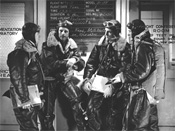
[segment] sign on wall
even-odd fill
[[[72,29],[71,32],[71,37],[76,41],[79,46],[79,47],[83,47],[80,50],[87,48],[86,51],[90,51],[93,44],[95,44],[104,33],[104,31],[103,22],[107,20],[114,19],[115,17],[115,0],[47,0],[47,35],[51,30],[55,29],[56,26],[59,20],[66,19],[70,21],[74,24]]]
[[[175,30],[175,25],[172,24],[170,19],[169,25],[167,22],[165,25],[164,20],[165,14],[164,16],[163,11],[141,11],[141,18],[145,23],[148,30],[149,28],[149,30],[151,34],[151,38],[156,41],[158,42],[165,47],[167,45],[169,45],[169,49],[167,57],[169,64],[169,68],[174,69],[175,69],[175,54],[173,50],[174,48],[175,39],[175,35],[173,31]],[[151,20],[150,18],[151,16]]]
[[[14,50],[15,44],[18,40],[22,38],[21,29],[24,24],[24,3],[1,3],[0,20],[0,57],[0,78],[9,78],[9,76],[8,67],[6,63],[7,59],[7,55],[13,50]]]

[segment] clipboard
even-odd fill
[[[37,106],[41,104],[42,103],[39,92],[38,87],[37,85],[29,85],[28,88],[29,93],[29,97],[31,101],[31,103],[33,106]],[[15,101],[13,103],[14,108],[20,107],[24,106],[23,105],[20,100],[19,97],[16,92],[14,87],[11,87],[10,91],[11,93],[11,97],[13,97]]]

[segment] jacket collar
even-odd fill
[[[67,52],[68,52],[69,48],[73,49],[76,48],[77,48],[77,44],[75,42],[72,38],[69,38],[67,43],[65,47],[65,50],[63,47],[61,43],[59,43],[61,42],[57,40],[55,36],[55,31],[51,31],[48,36],[47,41],[47,46],[49,47],[56,46],[54,47],[58,46],[63,54]]]
[[[134,39],[138,39],[137,40],[139,39],[140,41],[147,38],[150,38],[150,33],[148,29],[145,30],[139,34],[134,37]]]
[[[18,41],[14,44],[16,45],[15,50],[17,49],[21,49],[25,50],[25,51],[30,53],[31,52],[38,52],[38,51],[35,45],[32,41],[28,41],[24,39],[22,39]]]
[[[126,43],[127,43],[125,39],[120,36],[119,36],[117,40],[115,40],[117,41],[112,43],[112,47],[115,49],[113,50],[122,51],[125,49]],[[101,37],[98,43],[99,46],[104,46],[108,45],[108,41],[105,35]]]
[[[144,40],[149,38],[150,40],[150,33],[148,29],[145,30],[139,34],[134,37],[134,44],[136,49],[141,43],[141,41],[145,41]]]

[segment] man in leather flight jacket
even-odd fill
[[[13,108],[18,123],[20,128],[20,131],[39,131],[37,118],[39,115],[40,122],[44,121],[40,118],[41,109],[40,111],[41,106],[36,106],[32,107],[31,101],[29,96],[29,92],[27,87],[30,85],[37,85],[40,92],[44,91],[43,90],[43,78],[40,65],[39,58],[38,49],[37,49],[39,37],[40,27],[37,25],[33,23],[26,23],[22,28],[22,34],[24,38],[16,42],[16,45],[15,50],[8,54],[7,65],[9,66],[10,78],[12,84],[10,88],[10,94],[12,101],[12,102],[14,109]],[[21,107],[17,106],[17,100],[15,96],[16,95],[18,95],[19,99],[21,102],[23,106]],[[15,90],[16,94],[14,92]],[[42,126],[41,129],[42,131]]]
[[[81,105],[83,93],[82,92],[76,85],[73,80],[72,81],[73,77],[74,70],[79,71],[81,71],[84,67],[85,63],[84,61],[79,54],[77,45],[73,39],[69,38],[69,34],[72,23],[66,20],[59,22],[56,30],[55,31],[51,31],[48,36],[47,40],[48,41],[43,43],[43,50],[41,54],[41,57],[46,78],[46,83],[45,85],[46,89],[45,91],[47,95],[46,103],[45,107],[45,111],[44,113],[47,117],[46,121],[46,125],[48,125],[47,129],[50,130],[54,130],[53,127],[53,122],[55,115],[52,113],[54,113],[55,101],[57,97],[64,116],[66,117],[69,130],[74,130],[74,124],[77,125],[78,130],[82,130],[81,131],[85,130],[85,127],[84,118]]]
[[[104,89],[100,89],[101,87],[97,85],[95,90],[92,86],[91,79],[95,73],[96,71],[98,76],[108,78],[106,79],[110,79],[112,78],[122,70],[122,67],[125,67],[126,63],[129,63],[131,59],[130,50],[130,46],[126,41],[126,40],[119,35],[121,31],[121,24],[116,20],[111,20],[103,23],[105,27],[105,35],[101,37],[101,38],[98,43],[94,46],[87,62],[86,65],[84,72],[84,76],[83,76],[85,83],[83,88],[87,93],[88,89],[90,92],[88,102],[87,110],[88,122],[88,126],[89,130],[91,130],[96,131],[105,129],[109,130],[110,128],[113,129],[117,129],[116,125],[112,125],[112,122],[107,121],[109,125],[108,124],[109,128],[104,127],[102,126],[106,125],[106,120],[103,124],[103,121],[101,113],[102,105],[105,99],[104,98],[110,97],[112,94],[114,88],[112,87],[115,85],[110,85]],[[118,115],[115,119],[119,119]],[[120,130],[121,128],[121,122],[120,123]],[[122,106],[122,101],[120,106]]]
[[[131,102],[129,106],[128,116],[127,120],[125,124],[127,123],[127,125],[124,125],[125,130],[144,131],[159,131],[158,124],[157,101],[164,98],[165,73],[165,54],[164,50],[161,45],[160,45],[151,39],[149,31],[145,28],[145,24],[142,20],[136,19],[129,23],[127,27],[131,30],[132,36],[134,43],[133,47],[134,51],[133,63],[121,73],[118,74],[114,77],[113,82],[116,83],[120,82],[125,83],[129,83],[131,88],[136,95],[135,95],[131,98]],[[129,110],[133,109],[133,111],[132,112]],[[147,93],[144,93],[146,89]]]

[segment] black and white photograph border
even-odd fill
[[[40,26],[40,45],[47,40],[48,33],[55,30],[59,21],[65,19],[73,23],[70,33],[70,37],[74,39],[77,44],[81,56],[86,63],[93,48],[105,33],[104,22],[114,19],[121,23],[121,31],[120,35],[125,38],[128,43],[132,43],[131,31],[127,28],[127,24],[135,19],[139,19],[143,21],[147,30],[149,30],[151,38],[159,43],[165,49],[165,68],[166,72],[165,83],[165,98],[160,100],[157,104],[158,114],[158,125],[160,131],[175,131],[175,87],[174,89],[175,81],[175,52],[172,50],[175,49],[175,0],[0,0],[0,131],[18,131],[19,127],[13,111],[13,107],[9,92],[6,92],[9,90],[11,85],[9,69],[7,65],[7,56],[15,47],[15,43],[22,38],[22,27],[25,23],[30,22],[34,23]],[[55,131],[68,131],[68,124],[61,110],[59,103],[56,100],[55,105],[55,119],[53,123]],[[75,71],[74,74],[80,81],[83,81],[84,70],[79,72]],[[38,125],[40,130],[40,123],[38,119]],[[74,131],[79,131],[76,127]],[[41,49],[42,45],[37,48]]]

